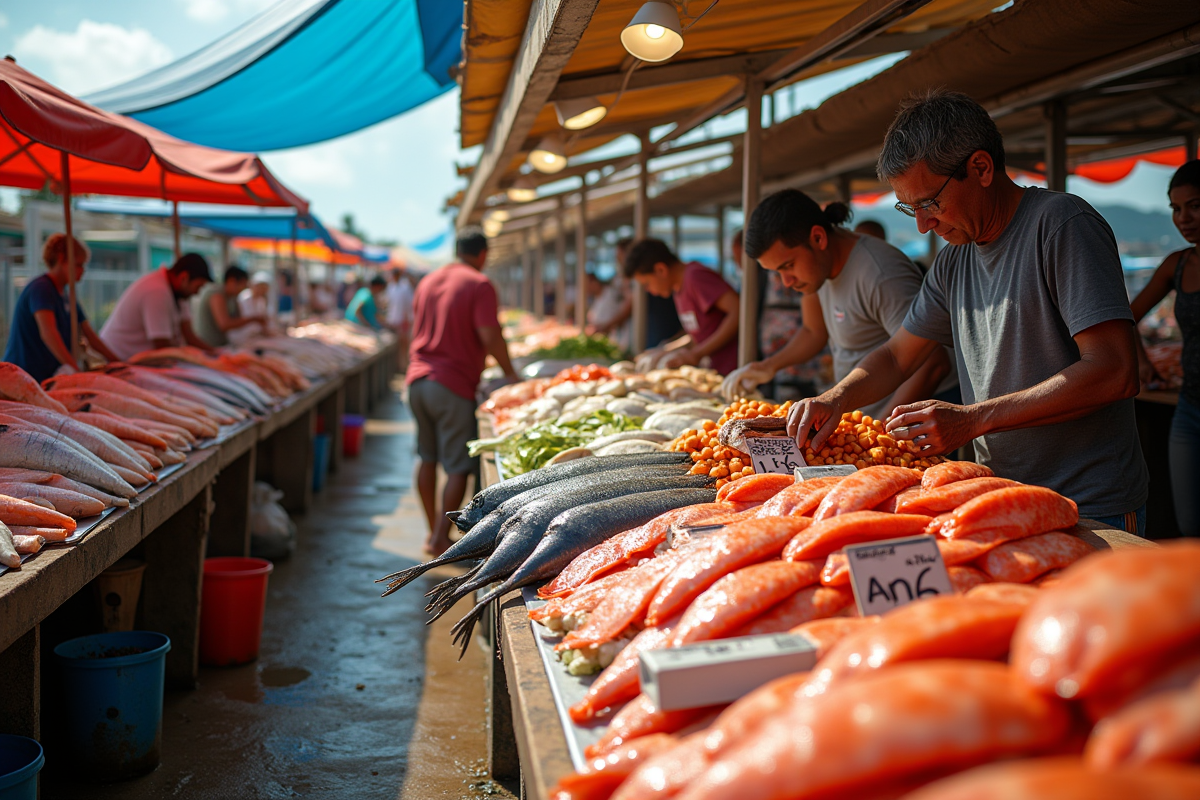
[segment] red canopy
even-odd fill
[[[61,191],[62,178],[61,151],[70,154],[70,193],[149,197],[178,201],[267,206],[293,206],[306,213],[309,204],[278,181],[256,155],[225,151],[185,142],[135,120],[98,109],[67,94],[8,60],[0,60],[0,179],[0,184],[38,190],[50,181]]]

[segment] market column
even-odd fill
[[[587,276],[587,246],[586,242],[587,232],[587,177],[585,173],[582,177],[582,188],[579,194],[578,223],[576,234],[576,271],[575,280],[576,290],[575,313],[575,324],[582,332],[586,326],[587,310],[586,282]]]
[[[534,268],[532,284],[533,294],[532,312],[537,319],[543,319],[545,315],[544,264],[544,253],[542,233],[542,218],[539,217],[535,223],[534,232]]]
[[[520,299],[518,306],[528,311],[533,312],[533,291],[532,268],[532,259],[530,237],[528,229],[521,232],[522,251],[521,256],[521,276]]]
[[[648,233],[648,162],[651,148],[648,131],[640,134],[640,147],[638,159],[639,169],[634,217],[634,241],[644,239]],[[647,339],[647,297],[645,289],[634,280],[632,286],[633,295],[632,314],[632,352],[637,355],[646,349]]]
[[[559,194],[557,200],[557,207],[555,219],[556,231],[555,251],[556,257],[555,314],[556,322],[563,324],[567,323],[566,311],[566,274],[565,195]]]
[[[761,177],[761,126],[763,83],[758,76],[748,74],[745,78],[745,102],[747,113],[747,129],[743,139],[742,201],[744,220],[749,220],[759,200]],[[740,295],[740,320],[738,344],[738,365],[743,366],[758,359],[758,330],[757,308],[759,268],[755,260],[743,255],[742,283]]]

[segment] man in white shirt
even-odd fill
[[[395,332],[398,342],[398,368],[401,373],[406,372],[408,357],[408,347],[413,316],[413,303],[414,293],[411,283],[401,269],[392,269],[389,275],[389,282],[385,293],[386,305],[386,324]]]
[[[191,325],[188,299],[197,294],[205,284],[213,281],[208,262],[200,254],[188,253],[180,257],[171,268],[163,267],[138,279],[122,294],[100,333],[101,337],[115,354],[126,360],[139,353],[160,348],[188,345],[209,351],[215,350],[195,334]]]

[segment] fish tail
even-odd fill
[[[459,661],[464,656],[470,643],[474,629],[488,607],[494,599],[500,595],[499,588],[490,592],[478,601],[476,605],[453,626],[451,630],[453,638],[453,643],[460,647]]]

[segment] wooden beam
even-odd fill
[[[544,106],[591,19],[600,0],[533,0],[524,37],[482,153],[464,197],[456,223],[460,228],[468,224],[477,204],[496,191],[500,174],[518,154],[539,113]]]
[[[735,77],[762,70],[790,51],[786,49],[674,62],[659,66],[643,66],[631,74],[626,90],[631,91],[665,86],[720,77]],[[561,79],[551,95],[551,101],[618,93],[625,78],[624,69],[590,75],[576,76]]]
[[[840,54],[835,59],[848,59],[870,58],[898,52],[919,50],[958,30],[954,28],[935,28],[919,32],[888,34],[880,34]]]
[[[747,75],[745,79],[745,92],[747,115],[747,128],[743,143],[742,182],[742,204],[746,226],[759,200],[761,185],[761,131],[763,81],[758,75]],[[758,306],[759,266],[757,261],[743,254],[743,271],[740,298],[740,315],[738,345],[738,359],[739,367],[758,360]]]

